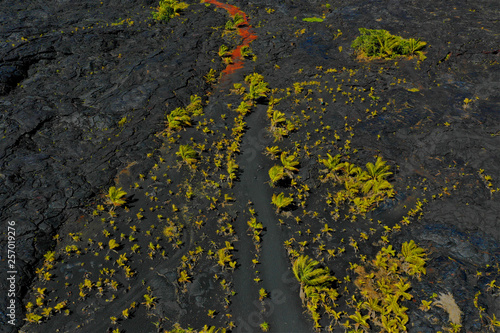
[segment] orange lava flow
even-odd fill
[[[227,4],[214,0],[205,0],[202,2],[213,4],[218,7],[226,10],[233,18],[235,14],[240,14],[243,18],[243,22],[238,29],[238,33],[242,38],[242,43],[235,48],[231,53],[231,57],[232,63],[225,68],[222,73],[225,75],[233,73],[237,70],[243,68],[243,62],[241,58],[241,48],[245,46],[249,46],[250,43],[257,38],[248,22],[247,15],[237,7],[232,5]]]

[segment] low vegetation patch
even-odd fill
[[[318,268],[319,262],[310,258],[306,255],[302,255],[293,262],[293,272],[296,278],[300,283],[300,296],[303,303],[305,305],[313,320],[315,329],[320,329],[321,326],[319,322],[320,318],[319,308],[323,308],[329,315],[333,315],[336,312],[332,309],[336,306],[335,301],[339,295],[335,288],[332,285],[336,278],[332,275],[327,267],[323,268]]]
[[[336,184],[343,184],[344,189],[338,191],[332,198],[336,205],[339,206],[347,202],[350,208],[350,212],[364,215],[365,214],[376,207],[378,203],[389,197],[393,197],[394,193],[393,186],[385,179],[393,173],[389,171],[390,167],[379,156],[374,164],[370,162],[366,164],[366,170],[348,161],[342,162],[340,153],[333,157],[328,153],[328,158],[319,160],[328,168],[322,171],[327,174],[323,179],[324,182],[331,178]]]
[[[367,267],[357,266],[354,270],[358,276],[355,281],[364,301],[356,303],[356,313],[348,317],[354,321],[355,332],[372,332],[379,329],[383,332],[407,332],[406,325],[409,319],[406,313],[407,308],[401,303],[414,297],[408,292],[412,286],[408,280],[407,276],[417,277],[419,279],[422,274],[426,274],[425,264],[428,259],[424,249],[418,247],[412,239],[409,243],[405,242],[402,246],[401,252],[397,254],[390,244],[378,252],[375,259]]]
[[[179,16],[181,11],[189,7],[187,3],[174,0],[161,0],[158,7],[152,13],[154,19],[158,21],[163,21],[168,22],[172,17]]]
[[[323,20],[324,19],[315,17],[312,17],[308,18],[303,18],[302,20],[306,22],[323,22]]]
[[[356,55],[360,58],[374,58],[391,59],[403,56],[412,57],[417,56],[421,62],[426,58],[422,50],[426,45],[427,43],[418,39],[411,38],[407,39],[391,34],[386,30],[380,29],[373,29],[359,28],[361,35],[356,38],[350,46],[355,49]]]

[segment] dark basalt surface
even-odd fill
[[[63,222],[73,223],[88,211],[86,207],[117,174],[130,162],[143,160],[147,151],[158,145],[152,135],[162,129],[166,107],[176,107],[195,93],[202,94],[207,87],[203,77],[213,65],[210,61],[221,42],[209,27],[224,24],[224,15],[208,15],[200,5],[198,15],[172,21],[169,25],[155,23],[150,17],[152,1],[58,2],[30,1],[22,3],[15,1],[2,1],[0,58],[1,128],[0,156],[1,160],[0,219],[5,230],[7,220],[15,220],[17,224],[17,262],[24,286],[33,276],[32,268],[40,257],[54,244],[52,239]],[[146,171],[151,164],[144,160],[137,169]],[[118,122],[127,116],[127,126],[119,127]],[[127,17],[134,22],[132,26],[127,22],[115,25]],[[6,253],[2,239],[2,263]],[[203,26],[198,26],[198,16],[204,20]],[[7,282],[2,279],[2,291]]]
[[[481,169],[492,178],[493,190],[500,186],[500,46],[499,29],[500,5],[496,0],[464,1],[397,0],[385,1],[334,1],[329,8],[317,1],[227,1],[246,12],[258,38],[250,44],[257,61],[247,61],[243,69],[226,76],[216,85],[209,85],[204,78],[212,67],[219,72],[225,68],[217,54],[220,45],[228,43],[220,36],[228,16],[224,10],[189,0],[190,8],[167,23],[156,23],[149,16],[157,1],[0,1],[0,23],[0,263],[6,263],[6,221],[16,220],[16,260],[18,275],[17,305],[21,305],[45,252],[56,247],[55,235],[63,231],[78,232],[116,178],[123,177],[127,185],[135,183],[135,175],[147,174],[156,162],[145,155],[160,148],[163,141],[154,135],[164,129],[165,115],[176,107],[186,106],[191,95],[205,96],[210,101],[204,110],[208,117],[218,119],[227,111],[226,90],[252,72],[261,73],[271,88],[289,88],[293,82],[317,80],[318,67],[360,70],[352,86],[376,90],[380,105],[387,105],[389,110],[356,125],[356,119],[365,117],[364,105],[330,104],[325,123],[343,131],[345,117],[355,125],[351,146],[359,148],[358,159],[365,163],[379,153],[396,169],[391,181],[399,192],[395,199],[385,202],[369,216],[395,224],[418,193],[425,185],[428,197],[447,191],[452,194],[426,204],[424,218],[405,228],[392,239],[395,249],[410,238],[431,251],[427,277],[413,284],[415,292],[451,291],[462,304],[464,332],[482,332],[485,328],[472,302],[478,290],[487,295],[487,285],[495,276],[500,282],[500,193],[491,191],[478,173]],[[266,125],[266,107],[260,105],[251,113],[238,162],[241,167],[234,208],[235,217],[251,199],[263,220],[277,219],[271,206],[263,204],[270,198],[267,171],[273,162],[253,156],[274,142],[261,131]],[[287,271],[285,253],[281,245],[295,230],[281,231],[273,220],[264,237],[261,271],[267,290],[287,290],[287,304],[277,304],[266,318],[273,332],[313,329],[308,315],[302,313],[297,287],[290,278],[273,278]],[[177,298],[175,264],[160,265],[148,282],[161,300],[155,314],[199,329],[207,322],[206,309],[217,292],[209,275],[219,271],[207,262],[203,272],[194,278],[184,299]],[[420,38],[428,43],[425,60],[418,64],[416,59],[366,62],[355,60],[350,44],[358,34],[358,27],[385,29],[400,36]],[[251,270],[242,266],[234,272],[236,295],[232,314],[239,331],[258,331],[247,315],[261,311],[246,296],[256,298],[258,287],[241,287]],[[433,332],[449,320],[444,309],[433,318],[417,310],[419,303],[411,306],[409,332]],[[318,184],[316,158],[302,158],[300,173],[312,189]],[[57,317],[42,326],[29,325],[25,332],[72,330],[66,319]],[[236,229],[241,241],[236,258],[249,265],[252,256],[245,258],[245,249],[252,249],[244,224]],[[498,294],[481,300],[488,313],[500,317]],[[0,332],[13,332],[17,329],[6,324],[6,299],[0,298]],[[83,332],[103,332],[109,327],[109,315],[104,315],[107,323],[95,321],[79,330]],[[121,304],[132,301],[134,293],[142,297],[141,281],[133,281],[134,288]],[[80,274],[68,262],[58,275]],[[341,277],[354,254],[338,265]],[[302,22],[302,18],[323,16],[324,22]],[[2,264],[0,291],[8,289]],[[23,312],[20,306],[17,312],[18,330],[23,323]],[[375,256],[375,247],[367,246],[360,251]],[[487,267],[489,275],[477,276],[475,271]],[[170,258],[178,259],[190,248],[184,248]],[[294,108],[289,100],[276,108]],[[135,323],[125,332],[139,332]],[[145,312],[139,312],[136,319],[146,318]],[[153,332],[152,320],[144,319]],[[176,159],[173,151],[169,152],[171,161]],[[254,180],[264,185],[250,185]]]

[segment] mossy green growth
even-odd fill
[[[312,17],[308,18],[304,18],[301,20],[308,22],[323,22],[323,20],[324,19],[315,17]]]
[[[359,28],[361,35],[356,38],[350,46],[355,49],[358,56],[359,57],[391,59],[403,56],[413,57],[418,55],[420,62],[426,58],[422,50],[427,44],[426,42],[414,38],[406,39],[390,34],[387,30],[379,29],[373,29]]]
[[[184,2],[180,2],[176,0],[160,0],[159,5],[156,9],[157,10],[152,12],[153,18],[158,21],[163,21],[168,22],[172,17],[179,16],[181,11],[188,8],[188,4]]]

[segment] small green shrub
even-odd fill
[[[153,18],[158,21],[163,21],[168,22],[172,17],[179,16],[181,11],[189,7],[188,3],[183,2],[179,2],[176,0],[160,0],[159,5],[156,10],[152,12]]]
[[[421,50],[425,47],[427,43],[414,38],[406,39],[390,34],[387,30],[379,29],[373,29],[359,28],[361,35],[356,38],[351,45],[356,51],[358,57],[378,58],[387,59],[391,59],[402,56],[418,56],[421,61],[426,58],[424,54]]]

